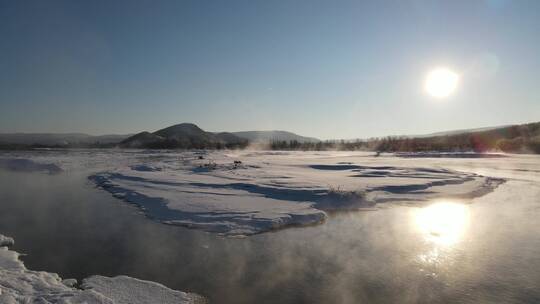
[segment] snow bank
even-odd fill
[[[164,223],[184,226],[227,235],[249,235],[295,225],[309,225],[323,222],[327,216],[326,211],[353,210],[387,202],[420,202],[442,198],[458,198],[467,199],[482,195],[494,189],[504,180],[433,166],[424,167],[412,166],[410,161],[397,158],[379,158],[356,154],[309,152],[266,153],[262,152],[208,152],[203,159],[193,153],[164,154],[159,157],[144,158],[144,171],[137,165],[125,166],[91,175],[89,179],[115,197],[136,205],[148,216]],[[160,170],[146,170],[146,168],[160,168]]]
[[[29,271],[20,260],[17,252],[10,250],[5,246],[13,243],[13,239],[0,235],[0,240],[9,240],[0,249],[0,303],[5,304],[32,303],[62,303],[66,304],[77,303],[91,304],[95,303],[106,304],[171,303],[177,304],[186,303],[203,303],[203,298],[198,295],[172,290],[160,284],[136,279],[124,276],[112,278],[97,276],[84,279],[80,289],[73,288],[74,282],[70,280],[63,281],[57,274],[40,271]]]

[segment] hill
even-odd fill
[[[230,133],[217,133],[207,132],[203,130],[196,125],[191,123],[182,123],[159,130],[152,133],[146,132],[142,132],[123,140],[120,144],[121,147],[136,148],[154,148],[171,149],[175,148],[188,149],[210,149],[233,148],[238,148],[245,147],[248,141]]]
[[[126,148],[138,148],[143,147],[154,144],[160,143],[165,141],[165,138],[146,131],[143,131],[125,139],[121,142],[120,141],[120,145]]]

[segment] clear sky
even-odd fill
[[[0,0],[0,132],[84,132],[92,134],[131,133],[147,130],[152,131],[180,122],[192,122],[209,131],[230,131],[280,129],[321,138],[351,138],[403,134],[419,134],[447,130],[540,121],[540,1],[485,0],[447,1],[318,1],[284,0],[208,1],[204,0],[146,1],[22,1]],[[457,89],[450,97],[437,99],[426,94],[423,85],[426,74],[438,65],[450,68],[461,76]]]

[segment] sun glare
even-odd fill
[[[434,97],[441,98],[447,97],[454,92],[458,85],[459,77],[456,73],[451,70],[447,68],[438,68],[429,72],[426,78],[425,83],[425,88],[428,94]]]
[[[416,210],[414,217],[418,230],[424,235],[426,239],[440,245],[450,246],[456,243],[460,240],[467,228],[469,221],[469,211],[468,206],[461,204],[449,202],[438,202],[423,208]]]

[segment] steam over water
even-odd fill
[[[106,192],[96,190],[85,174],[70,172],[54,175],[0,171],[0,232],[15,238],[14,250],[27,254],[23,258],[28,268],[59,273],[64,278],[83,278],[93,274],[112,276],[122,274],[162,283],[171,288],[203,294],[213,303],[534,303],[540,302],[540,185],[537,172],[518,167],[519,175],[498,187],[495,191],[472,201],[440,200],[421,205],[384,205],[378,210],[332,214],[324,225],[294,228],[237,239],[166,225],[149,220],[132,207],[121,203]],[[482,168],[473,168],[478,172],[490,175]],[[455,166],[459,166],[459,160],[453,160]]]

